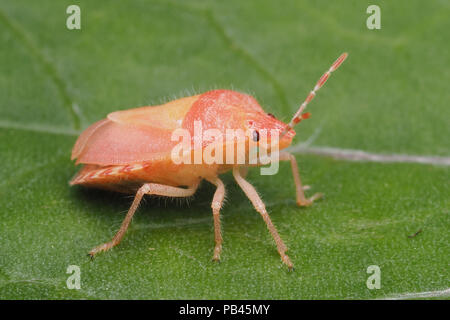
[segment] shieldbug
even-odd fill
[[[172,101],[163,105],[144,107],[110,113],[107,118],[97,122],[85,130],[78,138],[72,150],[72,159],[77,159],[76,163],[85,165],[70,182],[71,185],[79,185],[135,194],[134,200],[120,228],[111,241],[98,246],[90,251],[91,258],[101,251],[106,251],[120,243],[144,195],[156,195],[170,197],[188,197],[194,194],[202,180],[206,180],[216,186],[212,206],[215,235],[214,261],[219,261],[222,245],[222,239],[219,214],[225,195],[225,187],[218,175],[231,170],[235,179],[255,208],[261,215],[275,242],[282,261],[291,270],[294,266],[286,253],[287,249],[270,218],[263,202],[252,185],[244,179],[248,166],[258,166],[262,164],[262,158],[252,157],[252,150],[264,150],[270,159],[278,161],[290,161],[296,189],[296,197],[298,206],[308,206],[322,195],[318,193],[309,198],[305,197],[295,157],[283,150],[290,145],[295,134],[293,127],[310,114],[302,112],[329,77],[346,59],[348,53],[343,53],[321,77],[288,124],[278,120],[271,114],[266,113],[254,98],[245,94],[228,90],[214,90],[201,94]],[[174,131],[183,130],[191,137],[187,144],[187,149],[182,151],[184,162],[174,161],[174,150],[179,144],[173,139]],[[197,155],[208,150],[215,160],[229,160],[223,152],[238,150],[231,158],[232,161],[196,162]],[[245,130],[251,133],[242,139],[229,139],[228,129]],[[217,136],[226,137],[221,140],[203,139],[207,130],[213,130]],[[262,139],[262,132],[271,130],[271,139]],[[195,127],[200,122],[201,130]],[[211,154],[211,144],[214,150]]]

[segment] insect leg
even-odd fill
[[[297,162],[295,156],[285,151],[281,151],[279,155],[279,161],[290,161],[291,164],[292,174],[293,175],[296,188],[296,192],[297,204],[300,206],[308,206],[312,204],[316,200],[322,197],[324,195],[321,193],[315,193],[311,198],[306,198],[304,194],[304,189],[305,189],[302,185],[298,168]]]
[[[240,173],[243,178],[244,178],[248,175],[249,169],[249,167],[245,166],[241,167],[240,168]]]
[[[255,208],[261,215],[266,224],[268,229],[275,241],[278,251],[283,262],[288,266],[289,270],[293,270],[293,265],[289,257],[284,253],[287,251],[287,247],[283,242],[271,220],[267,212],[264,204],[256,191],[253,186],[242,177],[240,173],[240,168],[236,166],[233,169],[233,175],[236,181],[252,203]]]
[[[215,240],[215,246],[213,258],[213,261],[220,261],[220,255],[222,248],[222,243],[223,241],[221,233],[220,218],[220,210],[222,206],[225,195],[225,188],[223,183],[217,176],[215,179],[207,180],[217,186],[216,192],[215,192],[211,206],[213,211],[214,224]]]
[[[120,228],[111,241],[98,246],[91,250],[89,254],[92,258],[98,253],[102,251],[106,251],[119,244],[123,237],[142,199],[145,194],[153,195],[157,195],[171,197],[188,197],[194,194],[198,187],[199,183],[196,184],[186,189],[158,184],[150,183],[143,185],[137,192],[134,200]]]

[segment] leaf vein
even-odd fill
[[[40,63],[46,73],[54,83],[62,99],[64,105],[68,111],[72,120],[74,129],[76,130],[80,129],[81,123],[81,117],[79,108],[69,95],[66,84],[62,77],[58,73],[56,68],[53,64],[35,44],[25,30],[16,22],[9,17],[0,8],[0,19],[3,23],[17,39],[19,39],[22,43],[29,51],[34,58]]]

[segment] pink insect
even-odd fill
[[[174,130],[181,128],[190,132],[195,140],[194,122],[201,121],[204,130],[211,128],[217,129],[225,134],[225,130],[230,128],[248,130],[253,132],[245,150],[247,161],[251,144],[270,151],[274,142],[270,140],[264,144],[259,139],[259,130],[276,130],[280,138],[275,141],[279,151],[279,161],[290,161],[296,189],[296,201],[299,206],[308,206],[323,195],[318,193],[309,198],[305,197],[295,157],[284,149],[290,145],[295,134],[293,127],[303,119],[309,118],[309,113],[302,113],[333,72],[339,67],[347,57],[347,53],[343,53],[322,76],[288,124],[279,121],[272,115],[265,112],[254,98],[248,95],[228,90],[213,90],[197,95],[178,99],[159,106],[149,106],[110,113],[107,118],[93,124],[80,135],[72,149],[72,159],[77,159],[76,164],[83,164],[82,168],[70,182],[70,184],[111,190],[119,192],[135,194],[134,200],[119,230],[111,240],[92,249],[89,253],[92,258],[101,251],[106,251],[120,243],[144,195],[156,195],[170,197],[190,197],[195,193],[201,181],[206,180],[217,187],[210,207],[212,207],[215,235],[214,261],[219,261],[223,242],[219,216],[225,195],[225,187],[219,175],[231,170],[236,181],[263,219],[276,244],[277,249],[283,263],[292,271],[294,265],[286,253],[287,249],[270,218],[263,202],[255,189],[245,178],[249,166],[262,165],[259,161],[255,164],[246,163],[242,164],[198,164],[174,163],[171,157],[171,152],[177,143],[171,137]],[[224,142],[235,144],[234,140]],[[207,148],[204,143],[200,148]]]

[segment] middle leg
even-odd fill
[[[220,255],[222,248],[222,243],[223,241],[221,232],[220,219],[220,210],[223,204],[224,199],[225,195],[225,188],[223,182],[217,177],[213,179],[208,179],[208,181],[217,186],[217,188],[215,193],[213,199],[211,206],[213,211],[214,224],[215,240],[215,248],[214,250],[213,261],[220,262]]]

